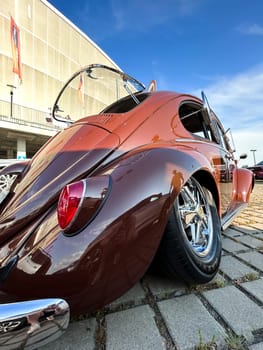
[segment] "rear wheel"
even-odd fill
[[[186,182],[174,203],[173,209],[166,227],[165,232],[156,257],[155,265],[158,265],[158,269],[163,271],[167,274],[174,276],[178,276],[187,282],[192,283],[205,283],[209,281],[214,277],[218,270],[221,256],[221,228],[216,206],[211,193],[208,189],[203,186],[193,177]]]

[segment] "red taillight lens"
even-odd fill
[[[59,198],[57,211],[58,217],[58,221],[61,228],[64,229],[69,226],[72,221],[73,221],[76,214],[80,205],[84,190],[84,185],[83,181],[78,181],[80,182],[73,183],[66,186],[61,193]]]

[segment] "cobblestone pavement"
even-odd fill
[[[115,350],[133,350],[137,349],[150,350],[188,350],[192,349],[207,350],[223,349],[250,350],[263,350],[263,217],[262,213],[263,203],[263,182],[257,182],[249,205],[223,234],[223,254],[219,273],[213,281],[205,285],[199,285],[190,289],[179,281],[165,279],[147,274],[142,280],[123,296],[92,316],[71,322],[69,328],[61,338],[47,346],[40,348],[44,350],[76,349]]]

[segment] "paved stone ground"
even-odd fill
[[[179,281],[174,281],[154,276],[148,274],[126,294],[91,317],[76,321],[72,321],[67,331],[61,338],[47,346],[40,348],[44,350],[88,349],[101,350],[133,350],[137,349],[148,350],[189,350],[193,349],[200,350],[231,349],[242,350],[263,350],[263,217],[262,213],[263,203],[263,182],[257,182],[249,205],[223,234],[223,254],[219,272],[215,279],[207,285],[197,286],[190,289]]]

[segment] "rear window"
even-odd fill
[[[112,104],[104,109],[101,113],[125,113],[131,110],[137,106],[139,104],[131,97],[133,96],[127,96],[117,101]],[[150,94],[148,93],[139,93],[134,95],[139,102],[139,103],[143,102],[146,98],[150,96]]]

